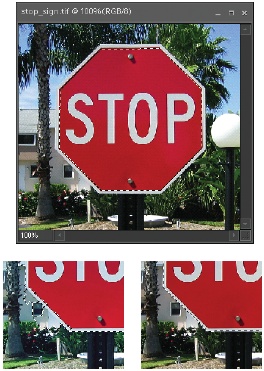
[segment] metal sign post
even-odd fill
[[[119,194],[118,197],[118,230],[144,230],[144,194]]]
[[[88,344],[87,369],[98,369],[100,368],[105,369],[114,369],[114,332],[88,332]]]
[[[237,369],[238,367],[241,369],[252,369],[252,332],[244,332],[240,333],[232,332],[228,332],[226,335],[226,369]]]

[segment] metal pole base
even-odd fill
[[[88,346],[87,369],[98,369],[100,368],[105,369],[114,369],[114,332],[88,332]]]
[[[241,369],[252,369],[252,332],[243,332],[239,333],[235,332],[230,332],[226,334],[226,369],[237,369],[238,367]]]
[[[118,196],[118,230],[144,230],[144,195],[126,194],[122,195],[122,194]]]
[[[252,339],[252,333],[250,332],[244,332],[239,334],[240,336],[240,369],[252,369],[252,344],[253,346]]]
[[[235,163],[234,148],[227,148],[226,151],[226,164],[225,185],[225,230],[234,230],[234,173]]]

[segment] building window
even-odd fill
[[[30,178],[38,178],[38,175],[36,171],[37,169],[37,165],[31,165],[30,168]]]
[[[34,134],[19,134],[18,137],[18,144],[22,146],[35,146],[36,144],[36,135]]]
[[[73,178],[73,169],[71,165],[63,165],[63,174],[64,178]]]
[[[33,316],[37,316],[42,315],[43,307],[42,308],[42,303],[40,303],[36,302],[38,303],[33,303],[32,308],[32,312]]]
[[[181,313],[180,303],[175,302],[171,302],[170,305],[171,316],[175,315],[179,316]]]

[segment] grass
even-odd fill
[[[68,225],[70,217],[67,217],[67,219],[58,219],[43,221],[40,222],[35,224],[32,224],[28,227],[19,227],[19,230],[50,230],[60,228],[68,227]],[[86,216],[80,217],[75,217],[73,218],[75,226],[76,225],[88,222],[87,221],[87,217]]]
[[[58,219],[43,221],[32,225],[28,227],[19,227],[19,230],[50,230],[59,228],[64,229],[62,228],[68,227],[68,221],[70,217],[65,218],[67,219]],[[214,221],[204,220],[206,221],[196,220],[184,220],[184,222],[188,222],[203,225],[207,225],[217,227],[223,227],[224,229],[224,222]],[[74,225],[82,224],[87,222],[87,218],[86,216],[80,217],[77,216],[73,218],[74,220]],[[240,225],[239,224],[235,224],[234,228],[235,230],[239,230],[240,229]]]
[[[35,355],[37,356],[29,356],[25,358],[14,359],[10,360],[4,360],[3,363],[3,369],[13,369],[19,367],[25,367],[29,366],[33,364],[36,364],[39,358],[39,356]],[[42,355],[42,358],[43,362],[47,362],[57,360],[57,356],[55,355]]]
[[[151,369],[157,367],[164,367],[171,364],[174,364],[177,358],[176,356],[166,356],[163,358],[153,358],[149,360],[148,359],[144,360],[144,358],[141,362],[141,368],[144,369]],[[195,358],[193,354],[185,354],[181,355],[181,363],[184,363],[188,361],[195,360]]]
[[[223,221],[213,221],[205,220],[207,221],[199,220],[189,220],[185,222],[188,222],[203,225],[207,225],[217,227],[223,227],[225,226],[225,222]],[[239,230],[240,228],[240,224],[235,224],[234,227],[235,230]]]

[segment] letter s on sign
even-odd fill
[[[60,279],[61,278],[64,271],[64,265],[62,261],[54,261],[55,265],[56,265],[56,269],[55,273],[51,274],[46,274],[44,271],[43,267],[37,267],[35,268],[37,276],[43,281],[46,282],[54,282]]]
[[[73,129],[67,129],[66,131],[66,135],[71,142],[75,144],[85,144],[89,142],[93,137],[94,133],[94,127],[93,123],[90,118],[83,113],[78,110],[77,110],[75,106],[78,101],[82,101],[87,105],[93,105],[93,102],[89,96],[83,93],[79,93],[74,95],[69,99],[68,106],[68,110],[71,115],[76,118],[83,122],[87,130],[85,135],[81,137],[76,136]]]
[[[200,261],[192,261],[192,262],[194,266],[194,271],[190,274],[184,274],[181,269],[180,267],[174,267],[174,276],[183,282],[192,282],[199,278],[202,271],[202,265]]]

